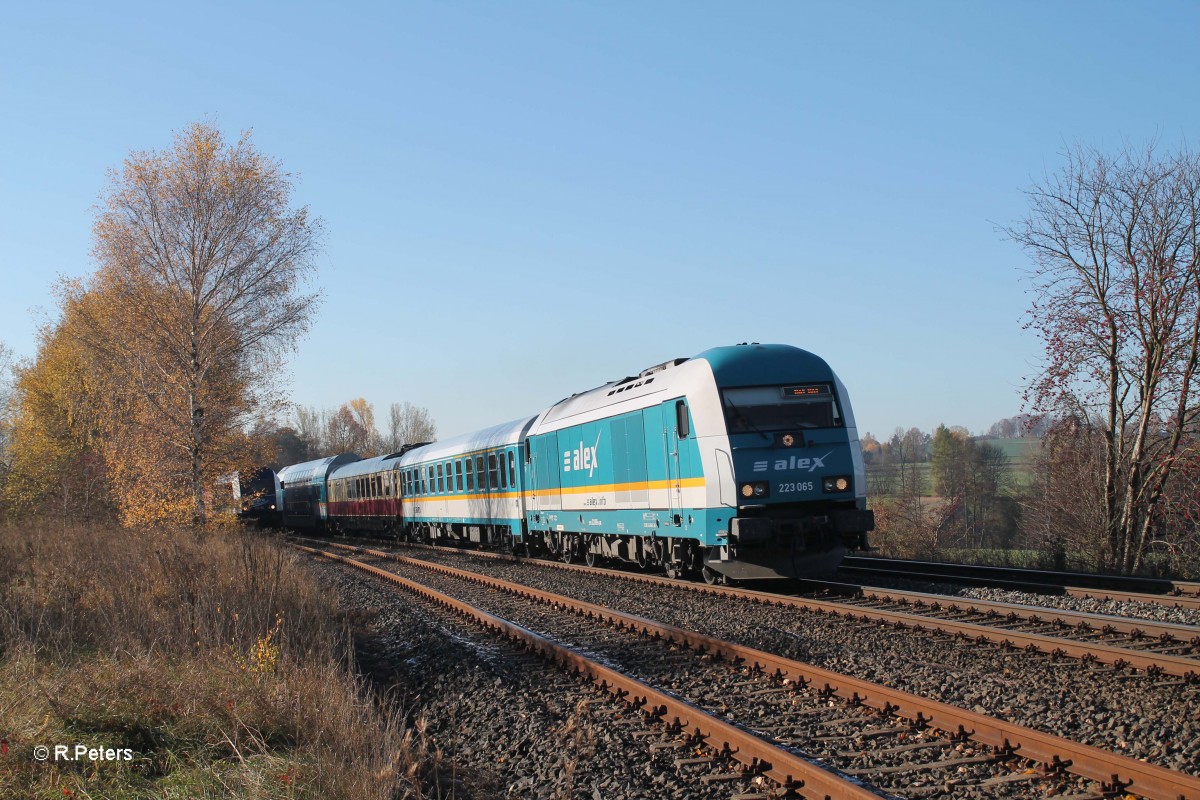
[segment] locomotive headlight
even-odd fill
[[[822,484],[822,488],[825,493],[847,492],[851,486],[851,482],[848,476],[823,477]]]
[[[769,492],[768,484],[764,482],[743,483],[739,490],[744,498],[762,498],[768,496]]]

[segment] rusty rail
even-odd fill
[[[702,593],[741,598],[762,604],[796,608],[851,619],[881,622],[901,628],[934,632],[984,642],[1144,670],[1152,674],[1167,674],[1193,681],[1200,680],[1200,660],[1182,656],[1138,650],[1100,643],[1072,640],[969,622],[939,619],[918,614],[861,607],[842,603],[746,589],[686,582],[659,577],[537,559],[525,559],[511,555],[436,546],[404,544],[404,546],[519,563],[532,563],[559,569]],[[1131,633],[1136,630],[1152,636],[1200,635],[1200,630],[1186,626],[1171,626],[1147,621],[1100,617],[1103,624]],[[1046,614],[1042,621],[1050,622],[1056,617],[1076,623],[1088,616],[1041,608]],[[970,605],[985,609],[990,602],[940,598],[944,605],[956,604],[962,610]],[[361,549],[336,542],[322,542],[331,546]],[[864,588],[864,592],[884,594],[884,590]],[[894,596],[920,594],[893,592]]]
[[[292,543],[297,549],[343,563],[393,583],[436,602],[486,627],[520,643],[532,652],[584,676],[599,688],[680,732],[694,732],[714,751],[728,755],[745,766],[748,773],[765,775],[784,787],[798,791],[804,796],[818,798],[844,797],[856,800],[879,800],[880,795],[731,724],[723,721],[689,704],[550,641],[527,629],[425,586],[373,566],[325,551]]]
[[[825,690],[856,705],[866,705],[910,721],[917,726],[929,726],[960,735],[965,735],[1002,753],[1009,752],[1101,783],[1105,791],[1128,792],[1154,800],[1200,800],[1199,778],[942,703],[800,662],[571,598],[443,565],[374,550],[333,543],[338,547],[463,578],[517,595],[570,609],[584,615],[681,644],[799,682],[823,684]]]

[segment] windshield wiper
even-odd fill
[[[770,436],[756,427],[741,411],[738,407],[729,400],[728,397],[723,395],[722,398],[723,402],[728,408],[732,410],[736,418],[747,428],[758,434],[768,441],[773,441]]]

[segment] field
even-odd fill
[[[418,772],[394,710],[370,694],[353,674],[347,618],[298,560],[276,543],[239,532],[143,532],[77,527],[0,526],[0,797],[209,798],[385,798],[421,795],[408,776]]]

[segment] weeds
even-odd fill
[[[376,701],[351,670],[350,636],[336,605],[292,554],[266,539],[249,534],[180,530],[146,534],[114,529],[10,527],[0,527],[0,736],[8,751],[0,756],[0,797],[394,798],[421,794],[410,778],[420,772],[399,714]],[[36,760],[35,746],[78,745],[104,753],[129,751],[130,757]]]

